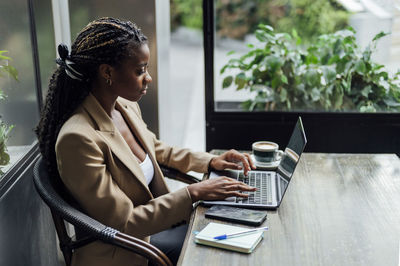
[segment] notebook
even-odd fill
[[[301,155],[306,145],[307,141],[301,118],[299,117],[295,126],[288,144],[285,150],[285,153],[278,166],[276,171],[261,171],[257,170],[249,172],[248,176],[244,176],[243,171],[233,170],[218,171],[211,172],[209,178],[211,179],[220,176],[226,176],[243,182],[258,189],[254,192],[242,192],[248,194],[249,198],[231,197],[221,201],[203,201],[202,203],[207,206],[214,205],[224,205],[249,208],[270,209],[275,209],[279,207]]]
[[[258,231],[254,233],[243,235],[222,240],[217,240],[213,237],[223,234],[229,234],[239,232],[248,228],[243,227],[210,222],[208,225],[195,236],[195,243],[234,251],[245,253],[250,253],[254,250],[258,243],[262,240],[264,231]]]

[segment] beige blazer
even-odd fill
[[[106,113],[93,95],[89,95],[62,127],[57,140],[56,147],[57,162],[60,175],[66,186],[87,214],[104,224],[127,234],[149,241],[149,236],[153,234],[188,221],[192,208],[192,202],[187,189],[183,188],[174,192],[169,192],[158,163],[186,172],[191,170],[199,172],[206,172],[209,163],[213,156],[207,153],[193,152],[187,149],[181,149],[169,146],[158,140],[153,133],[148,130],[146,125],[142,119],[138,104],[121,98],[117,100],[116,107],[122,114],[129,126],[148,154],[155,168],[154,178],[148,187],[144,175],[137,160],[127,144]],[[79,249],[74,253],[72,265],[98,266],[105,265],[144,265],[148,263],[143,258],[125,250],[101,243],[97,241]]]

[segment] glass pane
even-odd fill
[[[12,60],[0,60],[2,67],[0,79],[0,87],[7,97],[4,99],[0,100],[0,111],[1,119],[9,126],[13,125],[7,144],[8,151],[11,155],[11,162],[17,161],[29,148],[35,139],[35,135],[33,129],[38,121],[39,114],[36,93],[30,31],[27,1],[23,0],[17,0],[13,1],[0,1],[0,50],[4,50],[9,51],[1,55],[12,57]],[[18,82],[14,78],[3,70],[5,65],[12,65],[18,72]],[[1,155],[4,160],[3,164],[7,163],[7,156],[0,150]],[[4,138],[4,133],[0,133],[0,138]],[[5,172],[9,168],[1,168]]]
[[[204,90],[204,64],[203,41],[203,19],[202,0],[174,0],[170,2],[171,33],[170,54],[170,90],[171,94],[170,103],[173,119],[171,127],[174,132],[174,138],[169,143],[177,146],[188,147],[194,150],[205,150],[205,121]]]
[[[400,88],[398,68],[400,61],[400,11],[395,8],[394,1],[369,1],[370,5],[363,5],[364,1],[292,0],[214,0],[215,13],[214,90],[215,107],[217,111],[237,111],[241,110],[268,111],[369,112],[398,112],[400,108]],[[380,32],[391,33],[378,35]]]
[[[157,67],[155,29],[155,1],[129,0],[120,0],[117,5],[112,1],[104,0],[88,1],[70,0],[69,2],[71,30],[71,41],[73,42],[76,36],[82,28],[86,26],[92,20],[102,17],[112,17],[134,21],[142,30],[149,40],[149,46],[151,55],[149,65],[149,73],[151,73],[153,81],[149,85],[149,89],[146,96],[141,99],[139,103],[140,104],[143,117],[150,129],[157,135],[158,131],[157,89]]]
[[[51,0],[42,0],[40,1],[34,1],[34,7],[36,28],[37,38],[39,57],[41,80],[42,94],[44,98],[46,96],[49,83],[51,77],[56,67],[55,61],[57,54],[56,55],[54,29],[52,13],[52,5]]]

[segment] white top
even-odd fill
[[[146,178],[147,186],[152,181],[154,174],[154,167],[152,162],[147,153],[145,159],[141,164],[140,162],[140,166],[144,174],[145,180]]]

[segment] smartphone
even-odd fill
[[[220,205],[214,205],[205,212],[205,217],[238,223],[257,226],[262,224],[265,220],[267,216],[267,212],[266,211],[250,209],[240,208],[228,206]]]

